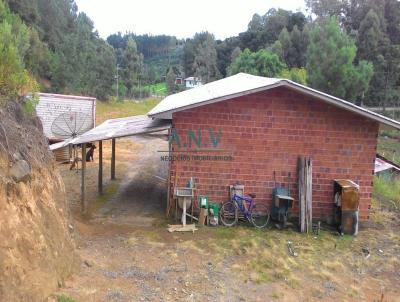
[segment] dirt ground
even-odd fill
[[[166,177],[167,165],[161,162],[156,151],[165,149],[166,142],[159,139],[134,138],[117,141],[117,181],[109,181],[109,147],[106,143],[105,195],[97,195],[97,163],[88,163],[88,196],[91,206],[91,217],[81,217],[79,213],[79,174],[65,166],[60,167],[69,195],[71,208],[75,219],[75,232],[81,264],[80,268],[65,284],[55,296],[71,297],[76,301],[400,301],[400,224],[399,213],[387,212],[376,203],[370,228],[362,230],[357,237],[338,236],[327,227],[318,235],[304,235],[292,230],[279,231],[271,227],[265,230],[256,230],[244,224],[234,228],[202,228],[194,233],[168,233],[166,227],[168,222],[165,218],[166,186],[162,179]],[[289,255],[287,245],[288,241],[292,241],[297,257]]]

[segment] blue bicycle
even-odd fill
[[[220,218],[223,225],[228,226],[232,226],[238,223],[239,218],[239,212],[243,214],[243,218],[247,219],[253,226],[257,228],[261,228],[266,227],[269,221],[270,215],[268,210],[260,205],[256,205],[254,202],[255,194],[248,194],[248,197],[242,197],[236,194],[234,194],[231,200],[222,204],[220,210]]]

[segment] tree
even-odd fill
[[[20,96],[30,92],[35,92],[37,89],[37,84],[31,77],[25,67],[23,59],[29,47],[29,30],[22,22],[19,17],[11,13],[8,8],[2,0],[0,0],[0,103],[1,103],[10,98],[17,98]]]
[[[279,76],[281,78],[289,79],[295,82],[303,85],[307,85],[307,73],[306,69],[302,68],[293,68],[289,70],[287,69],[286,69],[281,72]]]
[[[235,61],[241,54],[242,52],[240,48],[238,47],[237,47],[232,51],[231,56],[231,63]]]
[[[310,43],[307,50],[307,60],[308,82],[311,87],[333,95],[338,97],[347,99],[353,102],[360,98],[366,92],[373,73],[373,65],[365,61],[360,61],[358,66],[353,64],[356,55],[357,49],[353,41],[345,33],[341,31],[337,18],[331,17],[319,21],[312,29],[310,33]]]
[[[75,20],[73,30],[63,36],[63,40],[57,47],[53,53],[53,57],[51,69],[51,81],[52,85],[51,90],[56,92],[91,95],[103,100],[115,94],[113,87],[115,73],[116,63],[115,55],[111,46],[97,36],[93,31],[93,22],[83,13],[79,13]]]
[[[301,31],[307,22],[307,20],[303,13],[299,12],[293,13],[293,12],[281,9],[270,9],[266,14],[262,16],[255,14],[249,24],[246,32],[239,34],[240,44],[241,49],[249,48],[252,51],[257,51],[266,47],[270,47],[278,38],[283,29],[286,28],[288,32],[291,32],[295,25]]]
[[[213,35],[207,35],[206,39],[199,46],[196,54],[194,59],[193,68],[195,72],[195,76],[200,77],[203,83],[207,83],[216,80],[220,78],[220,73],[217,67],[217,54],[215,46],[215,41]]]
[[[230,65],[229,70],[229,74],[232,75],[242,72],[248,73],[250,74],[268,77],[273,77],[279,75],[286,67],[286,65],[280,61],[279,57],[275,54],[268,51],[264,49],[257,52],[252,52],[248,49],[245,49],[235,61]]]
[[[282,47],[282,58],[285,63],[289,66],[292,66],[291,62],[293,61],[292,55],[293,55],[292,47],[292,43],[290,35],[286,27],[284,27],[279,35],[278,39]]]
[[[282,60],[284,60],[284,52],[283,47],[280,41],[278,40],[276,40],[271,46],[267,47],[267,50],[275,54]]]
[[[305,66],[306,60],[306,52],[308,44],[308,26],[305,26],[301,32],[296,24],[290,34],[291,46],[289,65],[291,67],[300,68]]]
[[[166,75],[166,84],[168,93],[171,94],[175,92],[176,90],[175,79],[176,81],[176,76],[173,70],[173,68],[169,68],[169,69]]]
[[[400,43],[400,2],[396,0],[386,0],[385,3],[384,12],[384,16],[387,26],[386,31],[387,29],[387,34],[391,42],[391,44],[399,45]]]
[[[230,37],[232,38],[228,38],[223,41],[216,41],[217,61],[217,65],[218,69],[221,74],[222,77],[225,77],[227,74],[227,69],[231,63],[232,61],[232,55],[236,55],[239,50],[240,52],[240,47],[238,46],[240,42],[238,38],[236,37]]]
[[[30,35],[29,48],[24,57],[25,64],[27,69],[37,78],[48,79],[51,77],[51,61],[52,57],[50,51],[45,43],[41,41],[38,33],[36,29],[30,28]]]
[[[344,10],[345,3],[344,2],[346,1],[340,0],[307,0],[305,1],[307,6],[311,11],[313,13],[319,17],[341,16]]]
[[[396,0],[383,0],[379,1],[369,0],[353,0],[349,1],[341,0],[306,0],[307,4],[313,13],[319,17],[334,16],[339,16],[339,21],[342,29],[349,35],[356,39],[358,49],[355,62],[359,62],[363,60],[367,60],[372,62],[374,66],[373,76],[368,89],[363,100],[365,104],[372,106],[385,106],[385,104],[394,104],[396,99],[400,99],[400,93],[398,88],[400,84],[399,56],[397,50],[400,43],[400,2]]]
[[[184,49],[183,63],[186,76],[193,75],[200,77],[202,81],[206,83],[220,78],[220,73],[217,64],[217,58],[216,43],[213,35],[207,32],[200,33],[196,33],[194,37],[186,42]]]
[[[362,21],[360,25],[358,32],[358,57],[364,59],[369,60],[373,60],[378,55],[379,51],[378,47],[382,38],[382,33],[381,31],[379,18],[375,11],[371,9]]]
[[[122,83],[126,86],[128,95],[133,98],[134,87],[139,84],[139,79],[141,71],[143,64],[143,59],[142,55],[138,52],[136,42],[129,36],[126,47],[123,51],[120,69],[121,69],[121,79]]]

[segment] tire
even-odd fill
[[[232,226],[236,224],[238,220],[238,216],[237,209],[234,203],[230,201],[222,204],[220,210],[220,218],[223,225],[228,226]]]
[[[250,220],[254,227],[259,228],[263,228],[267,226],[269,222],[270,216],[270,214],[268,210],[266,209],[257,208],[256,205],[255,205],[252,210]]]

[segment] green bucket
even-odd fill
[[[213,214],[213,216],[218,217],[219,213],[219,205],[216,203],[210,203],[209,208],[209,212]]]

